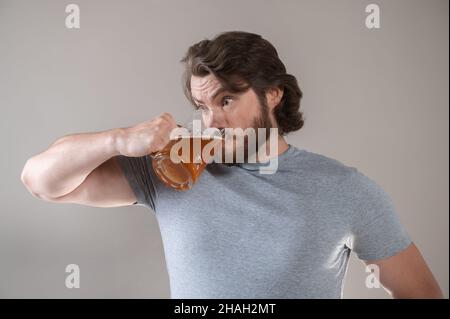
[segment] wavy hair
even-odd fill
[[[192,75],[201,77],[211,74],[215,76],[224,88],[233,93],[244,92],[250,88],[254,90],[262,106],[266,108],[267,104],[265,93],[268,89],[276,87],[284,91],[279,104],[274,109],[274,116],[277,122],[278,130],[280,135],[285,135],[290,132],[298,130],[303,127],[304,121],[303,114],[300,110],[300,101],[303,95],[295,76],[287,73],[284,65],[280,59],[274,46],[257,34],[240,31],[231,31],[219,34],[211,40],[205,39],[189,47],[186,54],[180,62],[184,63],[185,69],[183,76],[183,87],[184,93],[191,103],[195,105],[191,93],[190,79]]]

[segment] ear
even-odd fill
[[[266,91],[266,98],[267,104],[270,110],[273,110],[280,102],[283,96],[284,91],[281,89],[277,87],[273,88],[271,88]]]

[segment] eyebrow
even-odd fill
[[[222,87],[216,91],[212,97],[212,101],[213,100],[219,95],[224,92],[225,92],[229,91],[223,87]],[[198,100],[193,96],[192,95],[193,100],[198,103],[205,103],[202,101]]]

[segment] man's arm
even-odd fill
[[[127,128],[114,129],[102,132],[77,134],[65,136],[59,139],[45,151],[29,159],[26,163],[21,176],[22,181],[33,196],[46,201],[68,203],[77,203],[91,206],[106,207],[131,205],[137,200],[114,156],[121,155],[132,157],[145,156],[164,147],[169,140],[170,131],[177,126],[171,115],[166,112],[156,118]]]
[[[117,162],[115,156],[104,162],[92,171],[79,186],[72,191],[64,195],[57,197],[50,197],[46,194],[30,192],[34,196],[39,199],[56,203],[74,203],[88,206],[99,207],[118,207],[131,205],[136,202],[136,198]]]
[[[442,292],[438,284],[417,247],[413,242],[410,246],[394,256],[384,259],[379,260],[365,261],[366,265],[374,264],[379,267],[380,282],[387,291],[391,294],[393,298],[400,298],[404,299],[411,298],[421,298],[425,299],[436,298],[443,298]]]

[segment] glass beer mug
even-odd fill
[[[198,179],[209,161],[204,156],[204,149],[212,159],[214,156],[214,150],[221,146],[223,131],[216,130],[216,133],[208,134],[204,134],[204,125],[198,114],[193,121],[182,126],[178,125],[184,133],[177,137],[170,139],[169,143],[161,150],[150,154],[152,161],[152,166],[156,175],[164,184],[173,189],[183,191],[191,189]]]

